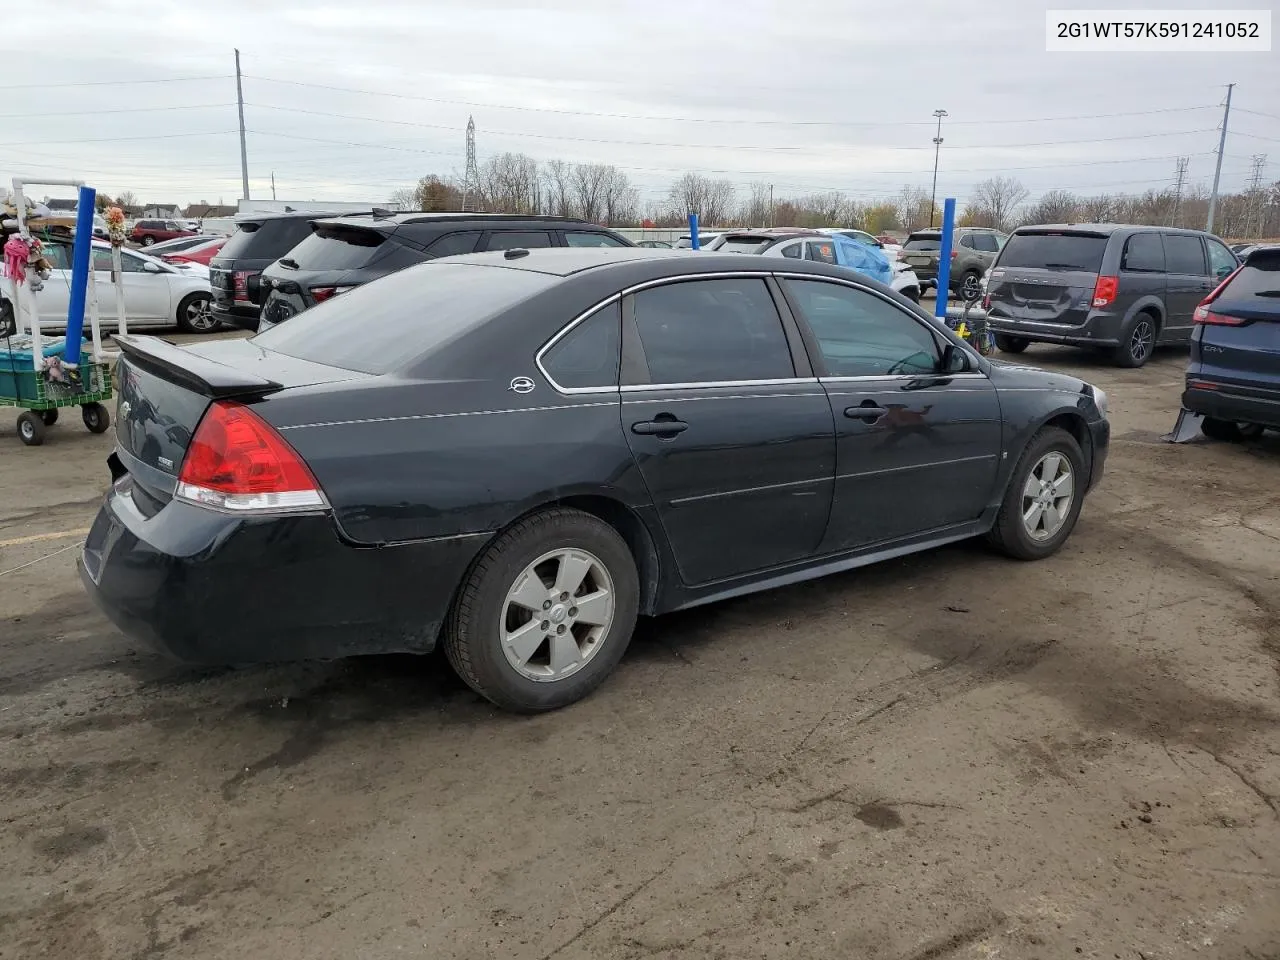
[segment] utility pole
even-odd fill
[[[1252,168],[1247,190],[1249,206],[1245,227],[1244,235],[1248,237],[1253,236],[1255,221],[1258,234],[1261,234],[1264,199],[1262,188],[1262,179],[1268,156],[1264,154],[1257,154],[1252,156]]]
[[[1206,228],[1206,232],[1213,233],[1214,220],[1227,132],[1232,93],[1235,83],[1229,83],[1227,89],[1223,121],[1221,127],[1221,132],[1212,191],[1209,204]]]
[[[1168,224],[1170,226],[1176,226],[1189,161],[1189,157],[1178,157],[1177,161],[1175,178],[1174,201]]]
[[[769,184],[769,224],[770,228],[774,228],[774,184]]]
[[[271,182],[272,200],[275,201],[276,199],[276,188],[274,176],[274,170],[271,173]]]
[[[235,62],[240,143],[241,166],[242,174],[242,195],[245,200],[250,199],[247,160],[247,153],[244,111],[244,104],[240,60],[240,52],[237,47],[235,51]]]
[[[934,227],[934,214],[936,198],[936,187],[940,148],[943,141],[941,134],[941,123],[943,118],[949,115],[945,109],[934,110],[933,114],[937,120],[937,132],[933,142],[935,146],[935,160],[930,205],[930,228]]]

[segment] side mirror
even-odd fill
[[[969,371],[969,357],[954,344],[948,342],[944,347],[940,365],[942,374],[957,374]]]
[[[143,267],[143,271],[147,273],[156,274],[165,273],[164,269],[157,264],[150,262],[144,262]]]

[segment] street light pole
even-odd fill
[[[945,109],[934,110],[933,114],[937,120],[937,133],[933,141],[935,145],[935,159],[930,206],[930,228],[934,227],[934,218],[936,195],[936,187],[940,148],[943,141],[941,134],[941,123],[943,118],[949,115]]]

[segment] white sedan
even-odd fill
[[[130,327],[178,327],[185,332],[198,333],[210,332],[219,325],[210,312],[211,297],[208,268],[197,264],[173,265],[125,248],[121,251],[126,320]],[[44,252],[54,268],[35,296],[42,330],[60,331],[65,329],[70,297],[70,245],[47,241]],[[109,245],[94,242],[92,252],[100,324],[103,330],[113,330],[117,325],[116,289],[111,279],[111,251]],[[0,288],[0,312],[9,313],[9,289],[6,281]]]

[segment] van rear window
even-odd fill
[[[1061,233],[1015,233],[1007,242],[996,263],[1000,267],[1027,268],[1099,272],[1108,243],[1108,238],[1097,234]]]

